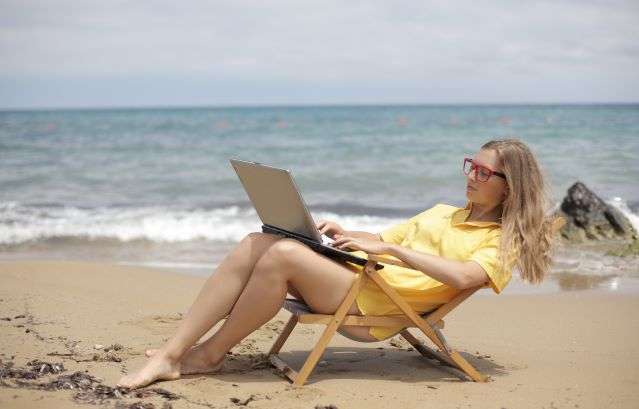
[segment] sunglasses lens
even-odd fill
[[[468,175],[472,172],[475,171],[475,176],[478,181],[485,182],[490,178],[491,174],[491,170],[483,166],[479,165],[474,165],[471,159],[465,158],[463,164],[463,170],[464,174]]]
[[[477,176],[480,181],[484,182],[488,180],[490,176],[491,172],[487,169],[483,167],[478,167],[477,172]]]
[[[463,163],[463,170],[464,174],[468,175],[470,173],[471,169],[471,162],[467,159],[465,159]]]

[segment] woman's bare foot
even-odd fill
[[[224,362],[223,358],[216,362],[212,362],[209,356],[205,354],[201,347],[197,345],[188,350],[182,358],[180,362],[181,366],[180,372],[182,375],[193,374],[210,374],[218,372],[222,367]],[[153,357],[160,349],[147,349],[144,354],[148,357]]]
[[[167,358],[157,353],[155,356],[148,360],[143,368],[132,374],[124,376],[118,381],[117,386],[133,389],[143,387],[157,380],[174,380],[180,378],[181,370],[181,366],[180,362],[174,363]]]

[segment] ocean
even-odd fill
[[[472,156],[484,142],[494,138],[518,137],[533,149],[551,186],[554,201],[559,204],[569,186],[579,180],[607,202],[619,208],[639,228],[639,105],[526,105],[426,106],[343,106],[54,110],[0,112],[0,259],[84,259],[159,267],[197,274],[210,274],[232,246],[250,231],[259,231],[261,224],[228,160],[233,157],[290,169],[315,219],[335,220],[348,230],[379,231],[439,203],[465,205],[465,177],[461,172],[463,156]],[[601,276],[620,262],[587,252],[577,255],[565,253],[559,260],[555,272]],[[639,276],[637,269],[625,264],[611,274]]]

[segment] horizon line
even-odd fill
[[[453,107],[494,106],[630,106],[639,105],[639,101],[633,102],[596,102],[484,102],[468,103],[464,102],[452,103],[435,103],[429,102],[401,103],[297,103],[233,104],[213,104],[139,105],[132,105],[78,106],[52,107],[43,106],[39,107],[0,107],[0,112],[10,112],[41,111],[45,112],[56,111],[68,111],[145,110],[170,110],[211,109],[282,108],[314,108],[367,107]]]

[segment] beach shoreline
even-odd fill
[[[333,404],[340,408],[422,407],[437,402],[437,407],[520,407],[613,408],[636,407],[639,403],[636,337],[639,332],[639,319],[635,318],[639,302],[639,293],[596,288],[548,293],[484,294],[470,299],[447,317],[445,332],[452,346],[492,380],[484,384],[465,382],[403,345],[392,345],[390,340],[374,343],[356,343],[337,334],[304,388],[295,388],[261,361],[290,314],[283,310],[232,350],[225,370],[219,375],[188,376],[177,381],[156,383],[149,387],[166,389],[180,398],[172,400],[158,393],[142,398],[103,399],[105,407],[142,401],[161,407],[203,407],[235,407],[249,398],[251,407],[277,408],[281,407],[304,408]],[[174,331],[204,282],[204,277],[140,267],[82,261],[4,261],[0,262],[1,360],[22,369],[35,359],[65,365],[65,375],[78,370],[99,378],[104,385],[114,386],[123,373],[137,369],[145,362],[144,349],[161,345]],[[0,386],[0,407],[96,407],[74,396],[77,392],[66,390],[57,391]],[[298,325],[283,349],[283,357],[299,368],[324,326]],[[30,383],[62,376],[50,374]],[[202,339],[215,332],[221,323],[217,324]],[[119,345],[118,350],[95,347]],[[15,379],[4,380],[15,387]]]

